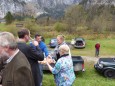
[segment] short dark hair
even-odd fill
[[[35,33],[35,38],[39,37],[40,36],[42,35],[36,34]]]
[[[42,41],[45,42],[45,41],[44,37],[39,34],[35,34],[35,38],[42,36],[41,37]]]
[[[24,28],[18,31],[18,37],[20,38],[24,38],[25,35],[29,35],[29,30]]]

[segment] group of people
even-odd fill
[[[43,73],[42,69],[43,65],[47,65],[49,69],[52,73],[54,76],[56,86],[72,86],[73,83],[75,79],[74,69],[73,68],[73,64],[71,56],[70,49],[64,40],[64,36],[62,35],[58,35],[57,38],[58,44],[54,50],[55,51],[51,54],[49,54],[46,44],[42,41],[42,36],[38,34],[36,34],[34,39],[30,41],[30,31],[27,29],[20,29],[18,32],[18,40],[16,40],[13,34],[9,32],[0,32],[0,76],[1,86],[42,86],[43,74]],[[56,58],[55,61],[53,58],[52,60],[52,56]],[[51,66],[51,64],[54,64],[54,67]]]

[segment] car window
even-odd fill
[[[51,39],[51,42],[57,42],[57,39]]]

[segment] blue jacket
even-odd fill
[[[39,43],[39,47],[45,55],[46,58],[49,54],[46,44],[42,41]],[[30,46],[33,47],[35,48],[33,49],[36,49],[32,42],[30,42]]]

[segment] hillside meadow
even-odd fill
[[[84,72],[80,71],[75,73],[76,75],[76,79],[73,85],[74,86],[115,86],[115,79],[112,79],[106,78],[101,74],[97,72],[94,68],[94,64],[96,64],[92,61],[89,61],[91,62],[85,60],[85,69],[86,71]],[[99,39],[95,40],[86,40],[86,47],[83,49],[77,49],[72,47],[71,49],[72,55],[77,55],[84,56],[92,58],[96,58],[95,55],[95,49],[94,47],[96,42],[100,42],[101,46],[100,53],[100,57],[115,57],[115,39]],[[51,71],[44,71],[44,73],[43,86],[55,86],[54,79],[53,75],[49,72]],[[71,40],[66,40],[69,41]]]
[[[94,56],[95,54],[95,45],[98,41],[99,42],[101,46],[100,49],[100,56],[115,56],[115,39],[99,39],[97,40],[86,40],[86,47],[84,49],[80,49],[72,48],[71,51],[72,49],[72,54],[75,55],[88,56]]]
[[[115,57],[115,39],[114,39],[115,37],[109,38],[108,36],[107,38],[105,37],[103,38],[100,36],[99,35],[97,39],[96,37],[89,34],[86,38],[86,35],[82,35],[81,37],[84,37],[86,42],[86,47],[83,49],[77,49],[73,47],[71,47],[71,51],[72,55],[76,55],[85,56],[93,58],[97,58],[95,56],[95,43],[99,42],[101,44],[100,53],[100,57],[111,57],[111,56]],[[73,85],[74,86],[115,86],[115,79],[110,79],[106,78],[102,75],[96,72],[98,71],[95,71],[94,66],[94,62],[85,61],[85,70],[87,71],[83,72],[78,72],[74,73],[76,74],[76,79]],[[48,71],[44,71],[43,86],[55,86],[54,78],[52,74]],[[14,31],[15,25],[11,26],[12,25],[7,25],[7,26],[3,24],[0,24],[0,31],[12,31],[7,29],[10,28],[14,27],[13,28]],[[76,36],[71,34],[72,35],[68,34],[66,34],[66,40],[67,42],[71,42],[71,38],[77,37],[77,34]],[[51,37],[49,36],[50,37],[45,36],[45,41],[48,46],[49,41]],[[18,30],[15,30],[13,34],[17,35],[16,34],[16,31]],[[54,35],[55,38],[57,34],[58,33],[52,35]],[[71,36],[68,40],[69,35]],[[49,48],[48,48],[49,50],[51,49]],[[51,50],[53,50],[52,48]]]

